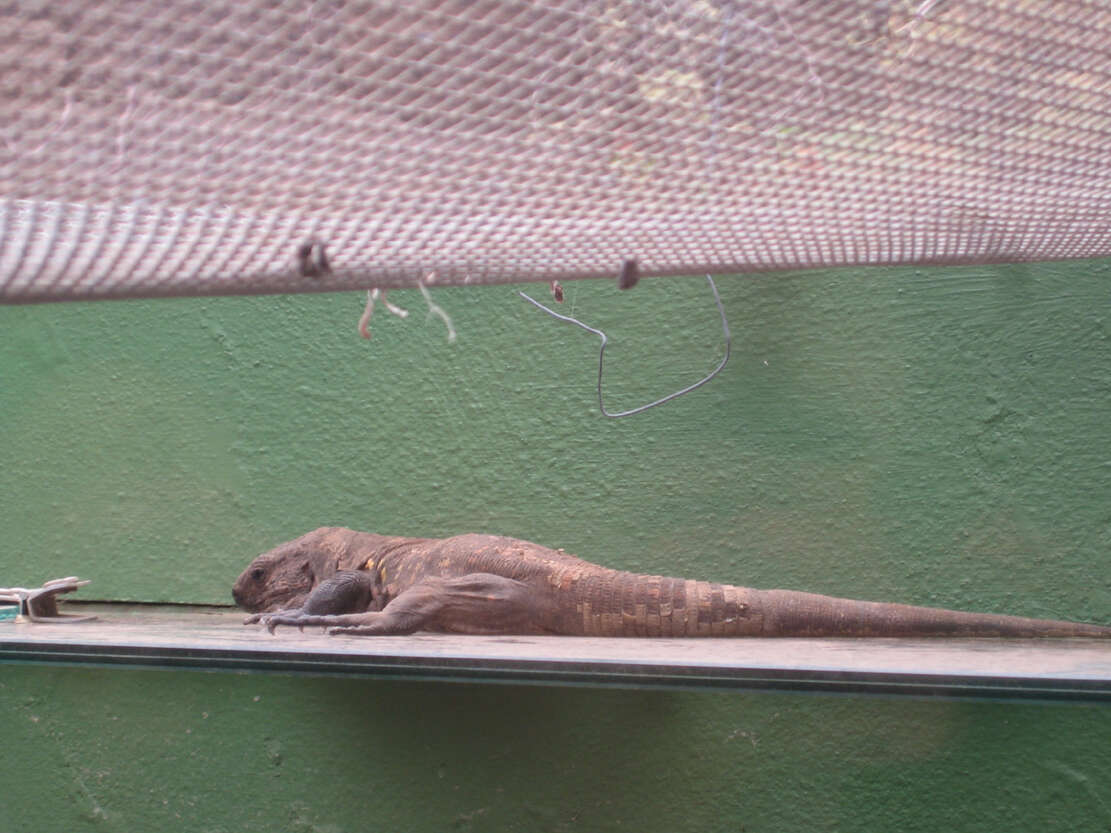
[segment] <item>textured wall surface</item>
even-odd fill
[[[407,321],[376,314],[370,343],[358,338],[359,295],[0,307],[0,584],[26,584],[73,573],[94,579],[82,597],[228,603],[232,580],[255,553],[324,523],[413,536],[485,531],[524,537],[620,568],[896,601],[1111,622],[1111,418],[1111,352],[1107,323],[1109,261],[1016,267],[828,272],[719,280],[734,335],[734,357],[719,380],[669,405],[627,420],[605,421],[594,406],[597,339],[534,310],[506,287],[436,291],[460,335],[452,346],[415,291],[389,295],[413,313]],[[6,666],[0,679],[0,737],[13,739],[0,770],[5,822],[18,830],[131,830],[182,822],[190,830],[306,830],[407,829],[938,830],[1105,830],[1111,822],[1107,708],[497,687]],[[567,285],[563,308],[609,331],[607,405],[626,408],[684,385],[712,369],[722,350],[716,311],[704,280],[649,280],[622,294],[609,283]]]
[[[1111,710],[1096,706],[1057,706],[721,693],[679,693],[391,682],[189,672],[8,668],[0,681],[0,733],[9,751],[0,767],[6,830],[37,833],[162,830],[327,833],[370,831],[706,831],[713,833],[800,831],[1104,831],[1111,822],[1109,806]]]

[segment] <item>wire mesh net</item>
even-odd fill
[[[606,0],[388,2],[213,0],[17,2],[0,5],[0,301],[297,291],[562,279],[614,275],[631,258],[645,275],[720,273],[834,265],[1048,260],[1111,255],[1111,5],[1073,0],[776,0],[769,2]]]

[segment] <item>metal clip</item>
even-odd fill
[[[52,623],[72,623],[95,620],[96,616],[80,616],[69,614],[59,614],[56,595],[73,591],[91,582],[72,576],[45,582],[42,587],[29,589],[20,587],[0,588],[0,601],[15,602],[18,606],[17,622],[24,617],[31,622]]]

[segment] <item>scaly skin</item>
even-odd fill
[[[567,554],[518,539],[472,534],[443,539],[388,537],[339,528],[321,528],[257,557],[236,582],[232,596],[248,611],[258,611],[245,621],[264,624],[272,632],[277,625],[324,625],[329,633],[402,634],[422,630],[474,634],[553,634],[602,636],[927,637],[1111,637],[1111,627],[844,599],[787,590],[762,590],[708,582],[635,574],[602,567]]]

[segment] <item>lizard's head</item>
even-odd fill
[[[236,580],[232,593],[237,604],[251,612],[268,611],[300,606],[316,584],[332,575],[339,569],[340,558],[352,533],[348,530],[330,527],[323,527],[257,556]]]

